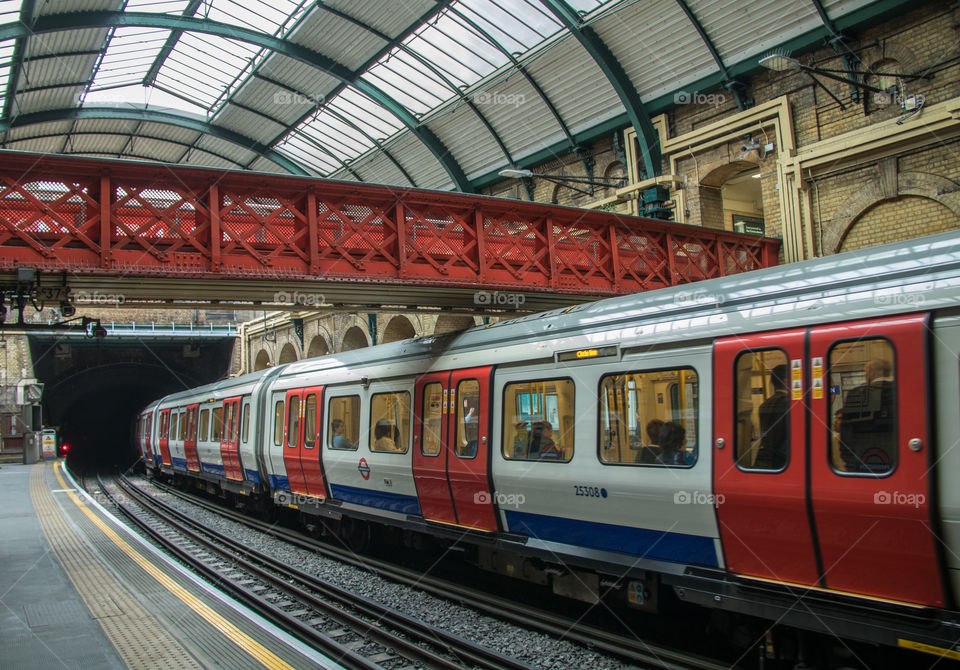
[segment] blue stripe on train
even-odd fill
[[[183,470],[187,470],[187,463],[186,459],[182,459],[174,457],[171,457],[172,464],[174,468],[178,468]]]
[[[270,486],[272,490],[290,490],[288,477],[280,475],[270,474],[269,479]]]
[[[649,559],[714,567],[719,567],[714,540],[707,537],[606,524],[507,510],[505,514],[510,532],[526,535],[537,539],[620,553]]]
[[[256,484],[260,484],[260,479],[258,471],[248,469],[244,469],[245,479],[252,482]]]
[[[225,477],[225,470],[223,466],[219,464],[207,463],[201,462],[201,470],[204,472]]]
[[[406,514],[419,515],[421,511],[417,498],[413,496],[341,485],[331,484],[330,487],[332,496],[336,499],[355,504]]]

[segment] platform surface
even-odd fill
[[[34,465],[1,465],[0,476],[0,669],[9,670],[152,668],[338,668],[337,664],[297,641],[158,552],[84,492],[80,491],[58,463],[45,462]]]

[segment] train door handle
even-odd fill
[[[918,438],[913,438],[908,441],[908,446],[911,451],[917,452],[921,451],[923,447],[923,443],[922,439]]]
[[[717,449],[723,449],[725,446],[725,439],[723,438],[717,438],[715,442]]]

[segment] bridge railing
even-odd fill
[[[776,265],[779,240],[655,220],[520,201],[347,182],[7,152],[0,164],[0,270],[26,264],[51,272],[127,274],[131,276],[314,279],[532,290],[603,295],[622,294],[684,283]]]

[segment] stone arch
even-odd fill
[[[940,233],[960,229],[960,217],[943,204],[932,199],[913,195],[904,195],[895,199],[883,200],[866,210],[852,224],[838,247],[837,252],[852,251],[882,244],[908,240],[918,236],[916,229],[901,225],[890,225],[890,221],[896,221],[901,218],[907,221],[921,221],[923,226],[923,235]]]
[[[369,343],[367,335],[361,327],[357,326],[352,326],[346,330],[341,342],[340,351],[348,351],[368,347]]]
[[[311,358],[322,356],[328,354],[330,350],[329,344],[326,339],[322,334],[317,334],[310,342],[307,352],[306,357]]]
[[[460,331],[468,329],[476,325],[473,317],[465,315],[441,314],[437,319],[434,329],[434,334],[441,334]]]
[[[824,230],[824,249],[832,249],[833,253],[853,249],[856,243],[846,244],[845,242],[852,230],[863,218],[866,214],[882,203],[897,200],[904,196],[914,196],[937,202],[951,212],[960,222],[960,184],[935,174],[918,172],[905,172],[897,175],[895,190],[889,186],[890,179],[881,178],[879,182],[873,181],[864,186],[833,218],[833,223],[830,227],[831,234]],[[904,230],[907,234],[897,239],[908,239],[921,236],[914,231]],[[923,235],[943,231],[924,229]],[[894,215],[894,219],[902,217],[902,212]],[[880,243],[894,241],[894,239],[885,239]],[[880,170],[888,174],[890,170]],[[878,215],[874,211],[874,218]]]
[[[265,349],[261,349],[256,355],[254,365],[254,371],[259,371],[272,366],[270,355]]]
[[[284,364],[298,361],[296,349],[292,343],[289,342],[284,344],[280,352],[278,360],[278,364]]]
[[[415,328],[408,318],[402,315],[395,315],[388,323],[384,329],[381,341],[383,343],[393,342],[417,337]]]
[[[746,173],[757,170],[761,160],[759,150],[744,148],[735,160],[716,164],[699,180],[698,193],[700,209],[700,224],[704,227],[719,229],[727,228],[729,213],[736,211],[743,213],[745,208],[731,205],[728,194],[725,194],[725,185],[738,179]],[[754,185],[756,191],[760,192],[760,184],[758,179]],[[762,218],[762,193],[758,193],[761,204],[760,218]]]

